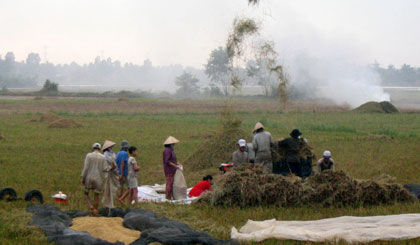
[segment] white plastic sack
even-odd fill
[[[231,233],[231,238],[247,242],[252,241],[259,242],[269,238],[317,242],[334,241],[332,242],[344,241],[351,243],[365,243],[379,240],[384,241],[413,239],[420,236],[420,214],[402,214],[400,215],[377,216],[367,217],[357,217],[349,216],[311,221],[284,221],[268,220],[259,222],[250,220],[239,231],[233,226]]]
[[[182,170],[178,169],[177,170],[174,177],[173,192],[173,196],[174,200],[179,200],[186,199],[187,197],[187,187],[186,183]]]
[[[165,188],[165,185],[161,185],[155,184],[154,186],[148,185],[139,186],[138,189],[138,198],[139,202],[150,202],[159,203],[168,202],[176,204],[191,204],[193,200],[194,200],[198,197],[188,197],[184,199],[180,200],[168,200],[165,198],[165,194],[161,194],[157,192],[163,188],[161,187]],[[188,188],[186,193],[190,193],[188,192],[193,188]]]

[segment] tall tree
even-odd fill
[[[211,53],[207,63],[205,66],[205,74],[209,77],[213,84],[210,85],[214,86],[219,83],[222,86],[224,94],[227,95],[229,94],[230,81],[229,78],[229,60],[226,49],[222,47],[213,50]]]
[[[175,84],[179,87],[176,92],[176,95],[181,97],[186,98],[198,97],[200,94],[200,87],[198,86],[199,80],[190,73],[184,71],[181,76],[176,77]]]

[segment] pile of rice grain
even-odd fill
[[[89,233],[94,237],[114,243],[118,241],[125,244],[129,244],[140,238],[140,231],[133,230],[123,227],[123,219],[118,217],[117,218],[99,217],[80,217],[73,219],[73,224],[70,228],[77,231],[85,231]]]

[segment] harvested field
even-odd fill
[[[118,241],[128,245],[136,240],[140,237],[140,232],[138,231],[126,228],[123,225],[123,219],[119,217],[112,218],[104,217],[81,217],[73,219],[73,224],[70,228],[77,231],[85,231],[90,233],[94,237],[102,239],[113,243]]]
[[[51,123],[48,127],[51,128],[79,128],[83,126],[79,123],[71,119],[63,118],[58,120],[57,120]]]
[[[199,202],[204,202],[214,206],[238,206],[242,207],[261,206],[270,206],[289,207],[304,206],[341,207],[350,206],[355,207],[371,205],[391,204],[397,202],[413,202],[417,200],[412,195],[400,185],[396,184],[381,184],[374,181],[358,181],[348,176],[342,171],[326,171],[303,180],[286,178],[281,175],[263,174],[263,169],[259,167],[255,167],[251,165],[245,165],[234,169],[223,176],[219,180],[215,185],[214,191],[205,195]]]

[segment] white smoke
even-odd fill
[[[369,47],[357,39],[357,35],[352,35],[348,33],[343,33],[338,30],[332,33],[321,28],[317,28],[304,16],[298,14],[291,8],[287,2],[271,1],[268,7],[262,6],[264,10],[270,9],[270,14],[265,14],[262,18],[264,34],[268,39],[274,40],[279,56],[283,58],[283,62],[290,76],[291,85],[300,88],[304,88],[307,93],[310,88],[311,94],[334,102],[338,104],[346,104],[355,107],[368,101],[389,101],[390,97],[380,85],[380,75],[372,68],[368,64],[374,61],[369,52]]]

